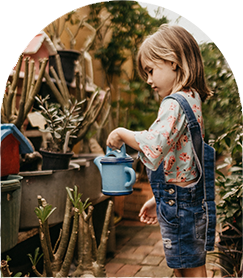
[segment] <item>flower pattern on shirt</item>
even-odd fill
[[[187,128],[187,120],[182,108],[176,100],[169,98],[161,102],[157,118],[151,126],[148,131],[135,132],[135,138],[138,143],[141,150],[140,155],[141,161],[149,168],[153,170],[157,169],[162,161],[164,161],[164,171],[167,182],[181,182],[193,180],[198,175],[194,156],[190,134]],[[189,103],[201,127],[203,131],[203,122],[200,97],[198,93],[189,91],[178,92],[185,97]]]

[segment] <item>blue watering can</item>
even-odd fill
[[[102,180],[102,193],[106,195],[113,196],[118,196],[131,194],[133,190],[132,187],[136,180],[136,176],[135,172],[132,167],[133,159],[132,157],[126,154],[125,144],[123,144],[120,150],[113,150],[107,146],[106,152],[106,156],[99,156],[94,159],[94,163],[98,168],[100,172]]]

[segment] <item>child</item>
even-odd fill
[[[206,277],[206,270],[205,265],[206,251],[213,250],[215,225],[214,182],[214,152],[207,153],[209,146],[202,142],[203,124],[201,104],[211,93],[205,81],[203,64],[199,48],[192,35],[187,32],[184,28],[177,26],[162,25],[156,33],[146,39],[141,46],[138,55],[138,69],[141,76],[158,94],[162,100],[157,118],[148,131],[135,132],[122,128],[117,128],[110,133],[107,139],[107,145],[112,148],[120,148],[123,142],[139,152],[140,158],[147,168],[147,172],[154,195],[154,197],[145,203],[140,212],[140,221],[149,224],[154,224],[159,222],[163,241],[165,254],[168,266],[174,268],[174,272],[177,277]]]

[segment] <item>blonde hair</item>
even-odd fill
[[[177,72],[176,83],[171,93],[175,93],[181,90],[195,90],[199,93],[202,100],[203,101],[212,94],[211,90],[207,86],[204,74],[204,68],[200,50],[198,44],[190,33],[180,26],[171,26],[164,24],[152,35],[147,37],[145,41],[142,44],[138,53],[137,61],[139,73],[143,80],[147,81],[147,74],[143,68],[140,60],[144,61],[148,60],[154,63],[161,61],[161,59],[176,63],[177,66],[176,70]]]

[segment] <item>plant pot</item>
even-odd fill
[[[77,61],[80,55],[80,53],[79,51],[71,50],[59,50],[57,51],[60,57],[64,75],[66,82],[70,83],[73,81],[74,77],[75,61]],[[55,55],[52,56],[49,56],[49,67],[53,66],[53,67],[58,74],[55,58]],[[49,73],[52,78],[52,75],[50,71]]]
[[[48,224],[55,224],[63,222],[67,195],[66,187],[74,188],[75,182],[75,174],[79,169],[79,165],[70,162],[69,168],[66,170],[57,170],[20,172],[21,176],[23,176],[22,185],[22,196],[21,200],[20,221],[20,229],[25,229],[29,228],[38,227],[39,223],[36,215],[34,211],[38,204],[37,196],[40,195],[46,199],[47,203],[52,205],[52,207],[57,207],[53,214],[48,218]]]
[[[61,170],[68,169],[71,158],[72,157],[74,153],[72,152],[64,153],[48,151],[43,149],[40,149],[39,151],[42,156],[43,159],[42,170]]]
[[[1,180],[1,252],[4,252],[12,248],[17,244],[20,218],[21,193],[21,181],[22,177],[18,175],[9,175],[6,180]]]

